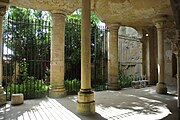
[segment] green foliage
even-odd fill
[[[45,82],[47,85],[50,80],[50,70],[47,66],[45,73]]]
[[[25,59],[28,64],[26,74],[32,76],[32,74],[39,79],[43,78],[38,76],[41,70],[41,74],[45,74],[45,68],[49,66],[48,61],[47,64],[42,67],[42,64],[38,64],[41,62],[39,61],[47,60],[47,62],[50,58],[50,41],[51,27],[50,22],[51,18],[49,13],[44,11],[40,11],[29,9],[22,8],[11,6],[9,10],[8,9],[8,13],[5,17],[4,30],[3,39],[4,37],[4,44],[7,48],[11,50],[13,52],[8,57],[12,59],[12,61],[15,61],[19,63],[24,59]],[[23,76],[20,72],[20,79],[17,81],[20,82],[20,80],[24,80]],[[20,66],[20,70],[23,70],[23,66]],[[31,71],[34,70],[33,72]]]
[[[121,87],[124,88],[131,87],[131,85],[133,78],[131,75],[127,75],[126,71],[125,70],[123,71],[120,65],[119,70],[119,79]]]
[[[81,85],[80,80],[74,79],[72,80],[65,80],[65,86],[67,91],[68,89],[68,93],[71,94],[77,94],[77,93],[80,89],[80,83]]]
[[[19,60],[21,60],[25,58],[26,60],[30,60],[41,59],[45,57],[49,54],[50,45],[49,41],[49,37],[51,33],[51,30],[50,25],[48,28],[49,22],[45,21],[48,19],[50,20],[50,15],[41,11],[37,11],[35,10],[22,8],[16,7],[11,6],[7,16],[6,17],[4,28],[4,42],[7,47],[13,51],[13,55],[14,59]]]
[[[75,73],[74,71],[80,71],[80,67],[77,66],[80,66],[81,56],[81,9],[79,9],[72,14],[68,16],[67,16],[66,20],[65,33],[65,56],[66,68],[66,72],[65,79],[72,79],[76,78],[80,79],[80,72],[76,73],[77,74],[75,75],[70,73]],[[99,20],[97,16],[92,12],[91,15],[91,57],[94,58],[95,56],[95,38],[99,38],[100,37],[96,37],[99,35],[100,31],[97,26],[97,23],[99,23]],[[97,44],[99,40],[100,42],[100,39],[98,39],[97,42]],[[99,52],[96,54],[100,53],[102,52]],[[93,59],[92,60],[93,62]]]
[[[6,87],[7,91],[7,96],[9,97],[8,99],[10,98],[11,94],[18,93],[22,93],[24,94],[26,98],[32,98],[34,94],[37,97],[41,97],[47,94],[47,93],[49,89],[49,85],[45,84],[43,80],[39,80],[35,77],[31,76],[28,76],[28,74],[27,69],[28,65],[25,61],[25,60],[20,62],[20,73],[19,80],[20,78],[19,82],[15,83],[8,83]]]
[[[13,59],[19,63],[20,63],[20,76],[19,88],[21,91],[21,86],[28,88],[29,81],[40,81],[37,75],[32,75],[37,77],[32,78],[30,70],[34,70],[33,73],[37,74],[41,71],[45,69],[38,65],[36,61],[45,60],[50,60],[49,53],[50,55],[50,43],[51,25],[49,22],[51,18],[49,13],[45,14],[44,12],[35,10],[15,7],[11,6],[8,12],[8,16],[6,16],[6,20],[4,28],[4,38],[5,38],[4,42],[7,47],[13,51]],[[66,18],[65,39],[65,51],[66,73],[73,73],[70,71],[75,71],[75,69],[72,69],[72,66],[80,66],[80,62],[81,60],[80,56],[81,50],[81,10],[76,13],[71,15]],[[91,48],[92,53],[92,57],[96,56],[94,51],[95,38],[99,35],[100,31],[97,27],[97,25],[100,21],[93,11],[91,14],[91,31],[92,35],[91,39],[92,43]],[[72,91],[77,92],[80,87],[80,81],[75,79],[73,80],[65,80],[65,84],[68,89],[72,89]],[[49,70],[46,70],[43,74],[45,73],[45,81],[49,81]],[[102,41],[98,38],[96,42],[100,43]],[[26,61],[21,62],[24,58]],[[101,54],[101,52],[97,52],[97,54]],[[77,78],[76,76],[72,78]],[[27,82],[27,86],[25,86]],[[48,20],[48,22],[45,21]],[[39,82],[36,83],[39,84]],[[16,84],[13,85],[16,86]],[[49,66],[44,66],[47,67]],[[44,82],[42,85],[43,86]],[[35,89],[37,88],[32,88]]]
[[[21,61],[19,65],[20,69],[20,77],[19,75],[20,79],[19,77],[20,81],[23,81],[27,79],[28,77],[28,70],[27,69],[28,65],[24,60],[22,61]]]
[[[27,77],[26,80],[19,84],[17,83],[9,83],[7,86],[7,95],[9,98],[11,94],[18,93],[22,93],[24,94],[26,98],[32,98],[34,94],[37,97],[41,97],[47,94],[48,90],[49,90],[49,86],[44,83],[43,80],[39,80],[34,77],[30,76],[32,77]]]
[[[82,11],[83,10],[79,9],[77,10],[72,14],[68,16],[68,19],[75,19],[81,21],[81,17]],[[94,12],[92,10],[91,15],[91,24],[96,24],[100,23],[100,20]]]

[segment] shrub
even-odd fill
[[[81,85],[80,80],[74,79],[72,80],[65,80],[65,84],[66,90],[67,90],[69,94],[77,94],[77,93],[80,89],[80,83]]]
[[[23,93],[25,98],[43,97],[47,94],[49,89],[49,85],[46,85],[43,80],[39,80],[34,77],[30,76],[32,77],[28,77],[21,83],[9,83],[7,86],[7,96],[10,101],[10,98],[11,94],[19,93]]]
[[[133,79],[132,75],[127,75],[126,71],[125,70],[123,71],[120,66],[119,68],[119,79],[121,87],[124,88],[131,87],[131,84]]]

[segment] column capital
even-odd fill
[[[64,16],[66,16],[72,13],[68,11],[66,10],[67,11],[61,10],[52,10],[51,13],[54,14],[60,14]]]
[[[108,28],[109,26],[110,31],[113,30],[118,30],[120,26],[120,24],[118,23],[107,23]]]
[[[153,20],[153,22],[154,24],[157,29],[163,29],[165,24],[167,20],[167,15],[159,15],[161,16],[156,16]]]

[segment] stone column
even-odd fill
[[[90,114],[95,113],[95,107],[94,94],[91,88],[91,40],[90,25],[91,27],[90,19],[91,7],[90,9],[91,4],[91,0],[82,0],[82,19],[81,36],[81,88],[79,92],[78,93],[77,108],[77,112],[80,114],[86,115]]]
[[[164,67],[165,69],[164,64],[165,66],[164,61],[164,27],[166,19],[166,17],[162,16],[160,17],[159,17],[155,19],[154,20],[155,25],[157,29],[157,38],[158,54],[158,67],[157,65],[158,69],[158,82],[156,88],[156,92],[160,94],[165,94],[167,93],[167,89],[164,79]]]
[[[176,54],[177,62],[177,92],[178,98],[177,103],[177,107],[180,108],[180,30],[177,30],[177,38],[174,44],[174,53]]]
[[[145,31],[147,30],[143,30],[143,37],[142,40],[143,38],[142,42],[143,40],[142,49],[142,56],[143,70],[143,75],[146,75],[146,77],[149,81],[150,79],[150,67],[149,62],[150,64],[149,59],[150,61],[149,56],[149,33],[147,37],[146,35],[148,32],[147,31],[149,30]]]
[[[120,89],[120,85],[118,79],[118,30],[120,25],[118,24],[111,24],[108,26],[110,30],[110,38],[108,42],[108,89],[113,90],[118,90]]]
[[[150,72],[149,77],[149,81],[150,79],[149,83],[152,85],[154,85],[158,82],[158,78],[157,75],[158,77],[157,62],[158,55],[156,54],[158,54],[157,47],[157,39],[156,32],[157,34],[156,29],[155,27],[150,27],[148,28],[149,38],[149,74]]]
[[[0,10],[0,106],[5,104],[6,102],[6,94],[3,89],[2,85],[3,75],[3,65],[2,60],[3,58],[2,53],[3,55],[2,51],[3,45],[2,43],[3,43],[2,39],[3,27],[3,17],[5,14],[6,10],[6,6],[2,7],[0,6],[1,7]]]
[[[176,55],[177,61],[177,92],[178,98],[177,103],[177,107],[180,108],[180,50],[179,53],[178,51]]]
[[[64,43],[65,35],[65,14],[61,13],[52,13],[52,31],[51,48],[51,54],[50,71],[50,83],[51,87],[49,92],[49,96],[52,97],[62,97],[66,96],[66,92],[64,84],[64,72],[65,68],[64,63],[64,49],[65,41]]]

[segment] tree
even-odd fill
[[[30,9],[20,8],[11,6],[5,19],[4,34],[4,44],[11,50],[13,54],[11,56],[12,61],[20,63],[22,61],[26,61],[28,67],[28,71],[29,75],[34,75],[39,78],[42,78],[42,75],[39,75],[39,71],[43,71],[42,73],[44,73],[45,66],[49,66],[49,62],[41,64],[38,64],[38,61],[49,60],[50,58],[50,40],[49,42],[51,32],[50,21],[46,21],[50,19],[49,15],[46,16],[47,13]]]
[[[50,20],[51,22],[51,17],[49,13],[44,11],[39,11],[35,10],[16,7],[11,6],[7,16],[6,15],[6,20],[4,28],[4,43],[7,47],[13,51],[12,57],[13,61],[21,62],[22,60],[27,62],[28,70],[28,74],[38,77],[41,80],[44,75],[45,71],[48,66],[49,69],[50,53],[50,43],[51,27]],[[66,79],[73,79],[75,78],[80,79],[80,63],[81,59],[80,54],[81,43],[80,45],[81,37],[81,10],[79,9],[73,14],[66,17],[65,40],[65,51]],[[95,39],[96,37],[95,32],[99,32],[97,25],[100,21],[96,15],[92,11],[91,16],[91,28],[92,38],[91,36],[92,42],[92,57],[94,56],[95,48],[94,50]],[[74,72],[74,76],[72,75]]]
[[[81,59],[80,54],[81,56],[81,12],[82,14],[81,9],[78,9],[72,14],[68,16],[67,16],[66,20],[65,39],[65,56],[66,70],[65,79],[72,79],[77,78],[75,79],[80,79]],[[100,31],[97,26],[97,25],[100,21],[97,16],[96,16],[94,12],[91,12],[91,42],[92,40],[91,47],[91,54],[92,62],[93,62],[95,55],[95,39],[96,39],[98,34]]]

